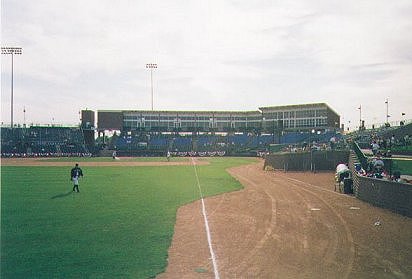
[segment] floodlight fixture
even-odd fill
[[[1,54],[22,54],[22,48],[20,47],[1,47]]]

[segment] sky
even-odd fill
[[[23,47],[23,54],[14,57],[14,123],[78,124],[80,110],[151,110],[151,86],[150,71],[144,66],[148,63],[158,63],[158,68],[153,71],[154,110],[256,110],[260,107],[269,106],[325,102],[341,115],[341,122],[352,129],[357,128],[361,116],[367,125],[385,122],[388,108],[391,122],[412,118],[412,0],[356,0],[259,0],[255,1],[221,0],[199,1],[175,0],[121,0],[117,1],[97,0],[1,0],[1,46]],[[11,55],[1,55],[1,122],[10,124],[11,74]]]

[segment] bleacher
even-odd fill
[[[250,136],[249,139],[247,146],[251,148],[258,148],[260,149],[265,148],[275,141],[273,135],[260,135],[258,136]]]
[[[168,136],[160,135],[152,135],[151,134],[149,144],[148,142],[149,149],[156,150],[162,150],[166,151],[168,149],[170,142],[170,140],[166,137]]]
[[[30,127],[9,128],[1,127],[1,157],[18,157],[37,156],[41,157],[46,156],[88,156],[90,155],[85,146],[83,134],[79,128],[65,127],[41,126],[34,126]]]
[[[411,143],[412,133],[412,123],[408,123],[408,124],[400,126],[392,127],[385,127],[385,126],[375,129],[369,129],[358,131],[353,132],[347,136],[352,141],[356,141],[358,145],[361,149],[370,149],[373,141],[377,142],[379,144],[379,148],[383,151],[390,150],[392,154],[407,155],[411,155],[412,153]]]
[[[187,136],[188,137],[182,136],[184,137],[174,137],[172,138],[172,142],[170,146],[172,151],[183,152],[192,151],[192,138]]]
[[[49,145],[41,145],[35,144],[33,143],[27,150],[26,152],[29,154],[44,154],[46,153],[53,154],[58,152],[56,145],[51,144]]]
[[[228,144],[232,146],[233,147],[238,147],[240,148],[246,146],[249,140],[249,139],[248,135],[244,134],[237,134],[233,135],[229,135],[227,139],[228,140]]]

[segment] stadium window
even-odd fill
[[[309,113],[309,117],[315,117],[315,112],[317,111],[313,110],[310,110]]]
[[[312,128],[315,124],[315,119],[309,119],[309,124]]]

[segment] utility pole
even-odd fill
[[[13,113],[14,91],[13,93],[14,87],[14,82],[13,78],[14,72],[14,55],[21,55],[22,53],[22,48],[20,47],[1,47],[1,54],[8,55],[10,54],[11,56],[11,101],[11,115],[10,120],[11,128],[13,129],[14,124],[13,121]]]
[[[150,69],[151,79],[151,108],[152,112],[154,110],[153,103],[153,69],[157,69],[157,64],[153,63],[149,63],[151,64],[146,64],[146,68],[149,69]]]

